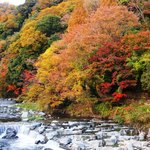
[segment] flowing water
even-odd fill
[[[22,111],[18,108],[14,107],[15,102],[11,100],[5,100],[1,99],[0,104],[0,150],[150,150],[150,142],[144,137],[146,136],[144,132],[139,132],[133,128],[119,125],[111,121],[104,121],[92,119],[93,120],[84,120],[86,119],[78,120],[72,119],[54,120],[50,120],[49,123],[40,122],[36,122],[22,121],[21,120]]]

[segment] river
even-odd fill
[[[52,119],[45,121],[38,122],[30,121],[24,117],[30,113],[15,106],[15,102],[10,99],[8,100],[4,99],[0,99],[0,150],[150,150],[150,141],[149,143],[150,134],[146,135],[146,133],[142,131],[139,131],[131,127],[117,124],[110,120],[105,121],[96,119]],[[45,113],[39,112],[42,116]],[[32,111],[29,112],[32,113]]]

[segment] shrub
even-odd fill
[[[52,15],[46,15],[48,16],[44,16],[37,24],[36,29],[42,32],[43,33],[44,33],[48,36],[49,36],[57,32],[59,32],[63,30],[63,26],[62,28],[60,17]]]
[[[112,106],[110,102],[103,102],[105,103],[95,104],[94,110],[95,109],[97,113],[98,111],[98,113],[100,116],[101,117],[105,119],[109,117],[111,113]]]

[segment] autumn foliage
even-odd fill
[[[23,100],[37,102],[41,109],[46,109],[57,108],[60,106],[65,105],[67,101],[74,104],[79,103],[86,103],[91,105],[96,102],[109,101],[114,103],[119,103],[128,98],[128,91],[133,90],[133,91],[140,90],[148,91],[150,88],[149,82],[150,54],[150,33],[148,25],[147,10],[148,2],[143,9],[139,3],[132,1],[125,3],[121,1],[107,0],[49,0],[41,1],[43,0],[32,1],[32,0],[20,6],[16,7],[5,4],[0,4],[0,33],[0,91],[2,97],[21,97]],[[134,5],[139,8],[141,14],[130,7]]]

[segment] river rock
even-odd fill
[[[143,132],[140,132],[139,136],[139,140],[142,141],[145,139],[146,133],[142,131]]]
[[[82,130],[75,130],[71,132],[73,133],[71,134],[77,135],[75,134],[79,135],[77,134],[82,134]]]
[[[34,130],[42,125],[42,123],[35,123],[31,125],[30,128],[32,130]]]
[[[121,136],[127,135],[127,134],[126,130],[122,129],[119,131],[119,132]]]
[[[43,112],[39,112],[38,114],[39,116],[43,116],[43,118],[46,114]]]
[[[35,144],[46,144],[47,142],[47,140],[45,136],[43,135],[38,135],[35,140]]]
[[[75,122],[69,121],[68,124],[70,127],[78,126],[79,124],[79,122]]]
[[[16,130],[12,128],[8,128],[6,131],[6,135],[1,138],[6,139],[14,139],[18,138],[17,133],[17,131]]]
[[[41,126],[38,130],[38,131],[40,134],[44,133],[45,129],[46,131],[45,126]]]
[[[54,132],[46,133],[46,136],[49,141],[50,140],[51,140],[58,135],[58,132],[56,131],[52,131]]]
[[[106,141],[106,145],[109,146],[113,146],[117,144],[118,140],[116,136],[113,136],[109,139],[104,140]]]
[[[104,147],[106,144],[105,139],[104,141],[103,139],[99,141],[99,143],[98,147]]]
[[[66,137],[59,140],[59,142],[60,144],[66,146],[72,142],[72,139],[70,137]]]
[[[99,140],[104,138],[105,134],[102,132],[100,131],[96,133],[96,139],[100,139]]]
[[[0,113],[0,121],[3,122],[7,122],[10,121],[8,122],[12,121],[10,122],[15,121],[18,122],[16,121],[21,121],[21,120],[20,116],[12,114],[13,115],[9,114]]]
[[[22,117],[22,121],[29,121],[30,113],[27,111],[23,111],[25,112],[22,112],[21,119]]]
[[[72,135],[73,134],[73,130],[71,129],[64,129],[62,135]]]

